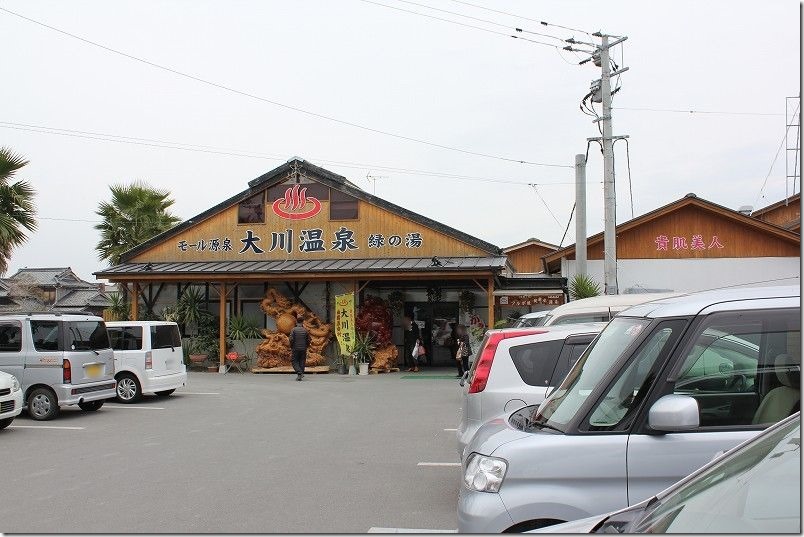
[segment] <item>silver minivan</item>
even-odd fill
[[[76,405],[87,411],[99,410],[105,400],[115,396],[114,359],[103,319],[93,315],[48,313],[32,313],[28,314],[0,314],[0,371],[14,375],[21,385],[28,413],[34,420],[47,420],[56,417],[61,406]]]
[[[614,318],[582,355],[558,388],[537,408],[527,407],[483,424],[467,448],[458,503],[458,522],[460,532],[524,531],[621,509],[635,504],[659,492],[727,450],[756,435],[759,431],[799,410],[801,346],[800,288],[782,286],[711,291],[660,300],[630,308]]]

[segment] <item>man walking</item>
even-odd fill
[[[303,377],[305,368],[307,352],[310,342],[310,336],[308,331],[303,325],[303,318],[300,314],[297,318],[297,324],[292,330],[289,337],[292,354],[292,366],[297,375],[296,381],[301,381]]]

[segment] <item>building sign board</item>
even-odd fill
[[[353,351],[355,340],[355,328],[354,321],[355,317],[354,296],[353,292],[347,293],[335,296],[335,334],[340,346],[341,355],[348,355]]]
[[[496,305],[500,306],[517,307],[544,305],[558,306],[564,303],[564,296],[561,292],[556,294],[540,295],[502,295],[496,297]]]
[[[670,237],[664,234],[656,236],[655,241],[657,251],[681,250],[696,250],[701,251],[715,249],[722,249],[725,247],[717,235],[713,235],[705,240],[703,234],[692,234],[689,240],[686,236],[674,236]]]

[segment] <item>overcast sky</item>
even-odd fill
[[[11,256],[9,274],[24,266],[72,266],[84,279],[105,266],[96,256],[95,208],[109,196],[108,184],[141,180],[173,192],[176,215],[188,219],[247,187],[247,182],[296,155],[340,174],[386,199],[504,248],[532,237],[559,243],[574,200],[574,169],[523,164],[453,151],[382,135],[318,118],[204,84],[126,58],[0,11],[0,62],[4,68],[0,92],[0,143],[31,160],[19,175],[38,190],[39,230]],[[364,126],[469,151],[518,160],[569,166],[598,130],[578,104],[600,71],[571,53],[358,0],[4,1],[0,7],[137,57],[259,97]],[[613,49],[616,61],[627,66],[614,107],[726,111],[732,114],[691,114],[615,109],[614,134],[629,135],[634,210],[637,216],[692,192],[728,207],[763,206],[785,197],[784,147],[760,197],[760,190],[785,132],[785,98],[800,92],[800,14],[798,1],[507,1],[470,2],[515,15],[495,13],[452,0],[375,0],[382,4],[510,34],[509,27],[590,41],[589,35],[535,22],[542,21],[586,31],[629,36],[623,47]],[[20,124],[188,144],[264,157],[230,156],[19,130]],[[593,145],[589,152],[588,233],[602,231],[602,156]],[[631,218],[625,144],[616,144],[618,223]],[[483,182],[379,169],[393,167],[523,183]],[[421,4],[490,21],[483,22],[427,9]],[[531,34],[518,34],[554,44],[560,41]],[[574,242],[574,224],[563,243]],[[372,185],[365,175],[383,176]]]

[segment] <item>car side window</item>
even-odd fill
[[[684,354],[684,361],[674,378],[673,393],[691,396],[698,402],[701,427],[720,426],[741,426],[776,422],[798,410],[800,405],[800,328],[796,311],[742,311],[710,314],[702,323]]]
[[[33,342],[35,350],[40,352],[57,351],[63,350],[59,333],[59,321],[30,321]]]
[[[142,327],[136,326],[134,327],[107,327],[112,350],[142,350]]]
[[[563,340],[553,340],[527,344],[511,347],[509,352],[513,362],[520,376],[525,383],[532,386],[542,386],[546,387],[550,385],[550,381],[563,345]]]
[[[583,323],[590,323],[607,322],[611,319],[608,313],[598,313],[594,314],[581,314],[565,316],[560,318],[553,323],[553,325],[563,325]]]
[[[661,364],[671,351],[684,328],[686,321],[682,320],[662,321],[646,339],[626,367],[621,370],[618,377],[599,401],[589,417],[588,430],[623,430],[629,426],[631,419],[635,414],[641,403],[647,396],[656,379]]]
[[[550,386],[559,386],[560,384],[567,375],[572,367],[588,346],[588,343],[582,344],[565,344],[563,348],[551,380],[550,382]]]
[[[0,325],[0,352],[21,352],[22,338],[21,324],[17,322],[2,322]]]

